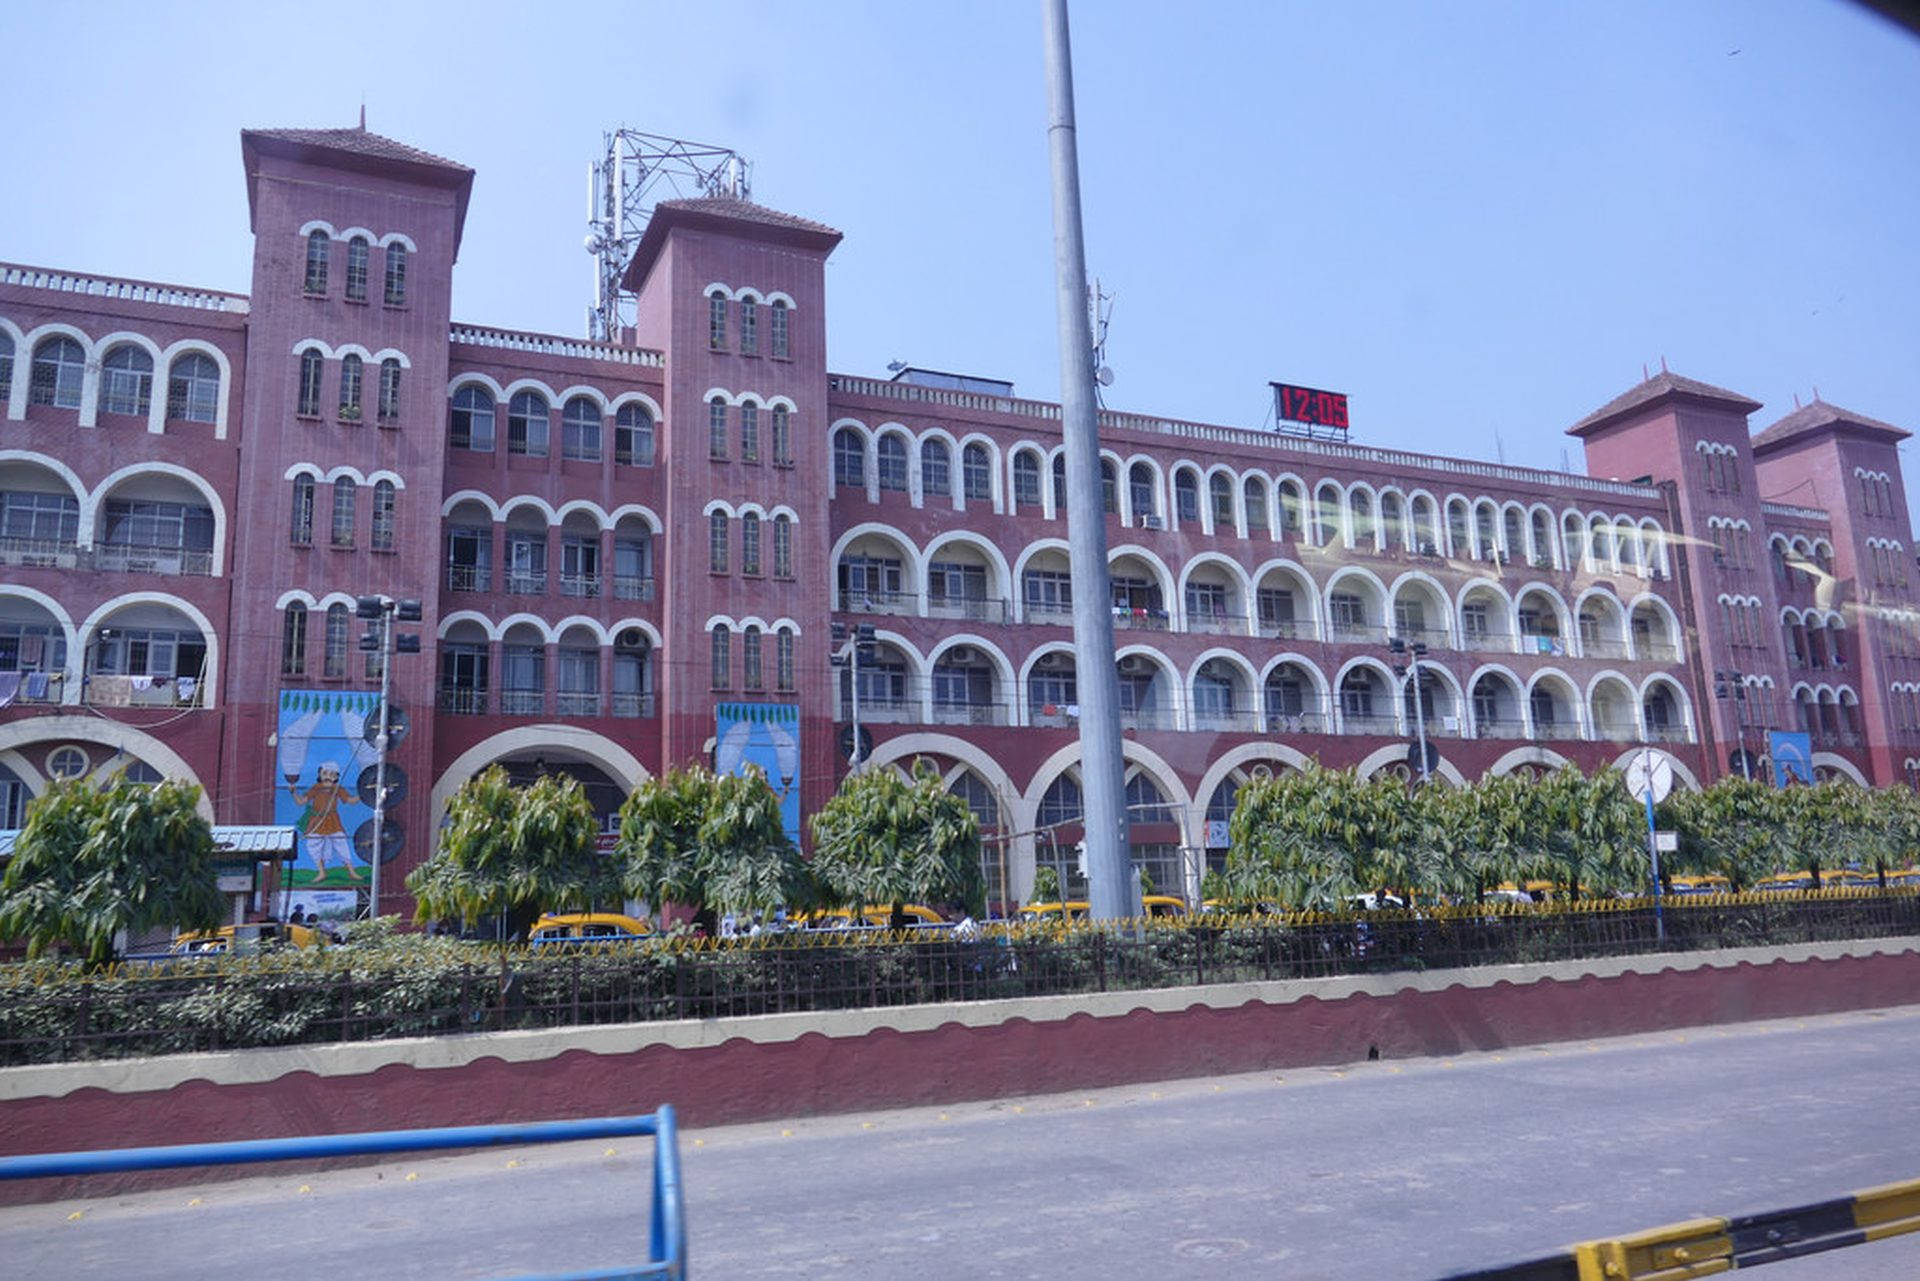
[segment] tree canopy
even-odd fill
[[[980,835],[977,817],[963,799],[948,792],[936,770],[921,760],[909,780],[892,768],[877,768],[851,775],[813,818],[814,848],[812,870],[824,896],[857,909],[872,905],[963,903],[970,912],[982,912],[984,889],[980,865]]]
[[[111,960],[117,934],[169,925],[190,929],[216,927],[224,916],[225,900],[219,890],[210,822],[198,813],[199,787],[179,780],[143,785],[118,774],[103,783],[85,779],[55,783],[31,803],[0,886],[0,935],[26,940],[30,957],[59,942],[83,952],[95,966]]]
[[[453,797],[435,854],[409,874],[406,885],[417,901],[416,920],[453,918],[470,923],[492,914],[530,909],[556,911],[583,909],[619,896],[618,866],[596,850],[597,823],[591,803],[577,781],[565,775],[545,774],[528,787],[516,788],[497,764],[469,780]]]
[[[739,775],[718,775],[698,764],[649,779],[632,791],[622,808],[618,853],[626,892],[656,906],[667,902],[722,911],[766,910],[811,900],[807,869],[783,825],[779,799],[757,767]]]

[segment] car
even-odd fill
[[[1728,894],[1733,892],[1730,878],[1720,874],[1679,875],[1671,878],[1671,893],[1675,896],[1690,896]]]
[[[792,922],[802,928],[820,930],[887,929],[892,921],[892,905],[868,905],[857,913],[850,907],[819,909],[789,917]],[[937,910],[922,904],[907,903],[900,905],[909,929],[948,929],[953,925]]]
[[[652,937],[656,931],[649,920],[618,913],[589,913],[543,914],[529,930],[528,942],[534,948],[573,947],[632,942]]]
[[[318,947],[331,940],[318,929],[306,926],[267,921],[221,927],[217,929],[182,933],[175,939],[170,951],[173,955],[213,955],[234,952],[250,952],[283,946]]]
[[[1371,892],[1346,897],[1343,901],[1348,910],[1368,911],[1405,909],[1406,904],[1402,899],[1392,894]]]

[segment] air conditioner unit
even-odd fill
[[[1140,527],[1152,530],[1160,530],[1164,528],[1164,523],[1161,517],[1154,515],[1145,515],[1140,517],[1138,522]]]
[[[1056,651],[1042,655],[1036,660],[1034,665],[1037,669],[1046,670],[1059,670],[1067,665],[1068,655],[1061,652]]]
[[[1141,655],[1128,655],[1120,659],[1117,666],[1118,670],[1121,674],[1130,676],[1147,674],[1153,670],[1153,666],[1149,660]]]
[[[974,650],[968,646],[959,645],[948,649],[942,657],[942,661],[958,665],[964,665],[972,663],[976,656]]]
[[[647,647],[648,639],[644,630],[638,627],[628,627],[619,632],[616,638],[616,643],[619,647],[627,649],[639,649]]]

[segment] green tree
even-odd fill
[[[1725,875],[1737,892],[1791,863],[1784,841],[1779,801],[1781,793],[1765,783],[1729,777],[1701,791],[1676,789],[1659,808],[1661,828],[1677,832],[1679,847],[1672,860],[1662,859],[1663,875],[1689,871]]]
[[[636,788],[622,807],[618,852],[627,892],[654,905],[672,903],[694,907],[702,919],[716,911],[766,909],[809,902],[813,896],[808,871],[784,828],[779,800],[760,771],[753,769],[742,775],[718,775],[697,764],[649,779]]]
[[[1062,901],[1062,894],[1058,872],[1053,866],[1044,864],[1036,867],[1029,903],[1057,903]]]
[[[135,783],[119,773],[101,785],[87,779],[55,784],[31,803],[0,886],[0,936],[26,939],[30,956],[39,956],[51,944],[64,943],[82,952],[95,967],[111,961],[116,934],[168,925],[191,929],[216,927],[224,914],[225,900],[218,888],[211,825],[197,812],[200,788],[174,779],[155,785]]]
[[[973,914],[983,912],[984,888],[980,865],[980,838],[977,818],[963,799],[948,792],[936,770],[921,760],[910,780],[891,768],[875,768],[851,776],[813,818],[814,848],[813,873],[825,894],[858,910],[870,905],[890,905],[892,927],[904,928],[907,922],[902,905],[911,902],[933,904],[960,902]]]
[[[1226,876],[1235,897],[1246,901],[1266,900],[1297,907],[1335,908],[1348,896],[1384,886],[1407,866],[1406,850],[1416,824],[1405,784],[1390,778],[1362,781],[1351,771],[1331,771],[1311,766],[1242,785],[1229,827],[1230,843]]]
[[[452,799],[435,854],[408,874],[407,887],[416,899],[416,921],[455,918],[468,924],[497,913],[584,910],[618,895],[617,864],[596,850],[597,821],[591,804],[577,781],[566,775],[544,775],[527,788],[516,788],[497,764],[467,781]]]
[[[1425,786],[1414,795],[1416,838],[1424,853],[1418,856],[1410,887],[1454,897],[1481,897],[1490,886],[1516,877],[1520,853],[1534,836],[1531,825],[1533,810],[1527,795],[1533,781],[1510,773],[1486,778],[1468,787],[1458,789],[1434,785]]]

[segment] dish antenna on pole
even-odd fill
[[[587,310],[588,338],[612,342],[633,320],[633,296],[622,291],[620,281],[658,200],[707,196],[751,199],[751,163],[729,148],[654,135],[622,127],[604,134],[603,154],[589,164],[587,224],[584,246],[594,258],[594,300]]]

